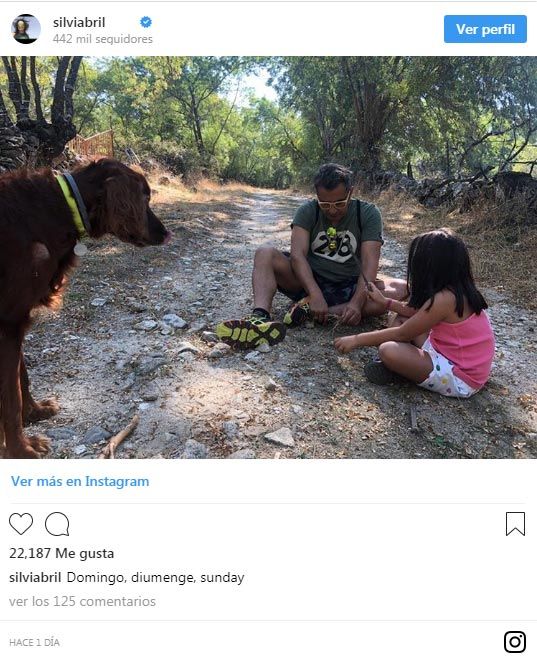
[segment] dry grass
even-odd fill
[[[157,204],[167,204],[179,202],[205,203],[218,202],[225,202],[256,191],[254,187],[236,182],[222,184],[216,181],[204,178],[197,181],[195,186],[186,186],[180,177],[174,176],[162,169],[156,169],[146,174],[151,186],[153,195]]]
[[[228,223],[237,217],[239,210],[238,205],[243,205],[246,197],[258,190],[245,184],[233,182],[224,184],[208,179],[198,180],[195,186],[186,186],[180,177],[175,177],[166,171],[159,169],[146,174],[152,190],[152,205],[158,215],[170,230],[181,235],[193,237],[205,232],[224,238],[229,231]]]
[[[508,293],[514,303],[533,310],[537,309],[535,294],[537,290],[537,227],[526,226],[519,220],[506,220],[507,206],[491,202],[475,205],[471,212],[462,214],[457,211],[447,211],[443,209],[428,210],[411,197],[392,191],[386,191],[375,197],[365,193],[363,198],[373,200],[381,208],[387,232],[407,245],[416,234],[443,227],[449,228],[461,236],[469,248],[476,280],[481,288],[491,287]],[[520,217],[515,211],[513,218]]]

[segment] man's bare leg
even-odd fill
[[[254,308],[259,308],[271,313],[272,302],[278,286],[291,292],[302,290],[302,286],[292,270],[290,259],[280,251],[269,245],[264,245],[257,249],[254,260],[254,266],[252,276],[252,281],[254,296]]]
[[[282,322],[271,320],[270,315],[273,298],[279,286],[291,292],[300,292],[303,288],[292,271],[290,259],[272,246],[265,245],[256,250],[252,280],[254,295],[254,314],[248,317],[224,321],[216,325],[216,333],[220,340],[237,349],[250,349],[258,347],[263,344],[273,345],[282,341],[286,334],[286,327]]]

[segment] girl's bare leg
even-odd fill
[[[379,346],[379,356],[385,366],[394,372],[416,383],[421,383],[427,378],[433,369],[433,364],[429,354],[411,343],[390,341],[384,343]]]

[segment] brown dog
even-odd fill
[[[59,303],[69,270],[75,265],[76,257],[83,247],[79,240],[85,236],[97,238],[109,233],[124,241],[139,247],[167,243],[170,234],[149,207],[150,189],[144,177],[115,160],[104,159],[80,168],[69,175],[57,177],[49,170],[34,172],[17,171],[0,177],[0,439],[5,438],[5,458],[39,458],[49,451],[48,439],[39,435],[28,437],[23,434],[23,423],[45,419],[57,413],[58,408],[54,400],[34,401],[29,392],[29,383],[22,352],[24,334],[30,324],[30,312],[38,306],[52,307]]]

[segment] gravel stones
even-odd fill
[[[208,356],[209,359],[216,359],[221,358],[231,353],[231,348],[224,343],[217,343],[209,353]]]
[[[229,459],[255,459],[255,453],[252,449],[247,448],[236,451],[227,457]]]
[[[239,430],[239,424],[235,421],[225,421],[223,424],[222,429],[225,435],[228,440],[232,440],[238,436]]]
[[[183,341],[178,344],[176,348],[177,352],[181,354],[181,353],[188,352],[198,355],[202,353],[201,350],[189,342]]]
[[[170,326],[161,321],[159,324],[160,332],[161,335],[171,335],[174,333],[174,329]]]
[[[184,329],[189,325],[186,321],[177,315],[173,313],[168,313],[162,317],[162,322],[166,325],[175,329]]]
[[[295,447],[295,442],[290,429],[291,428],[283,427],[271,433],[265,434],[265,439],[270,442],[287,447]]]
[[[206,459],[209,453],[207,447],[203,444],[193,439],[191,439],[186,441],[182,457],[184,459]]]
[[[142,399],[146,402],[153,402],[159,399],[160,394],[157,385],[151,383],[144,389],[141,395]]]
[[[259,351],[255,351],[248,352],[244,357],[245,360],[250,362],[254,362],[258,361],[261,357]]]
[[[189,328],[188,333],[192,334],[196,334],[204,330],[207,326],[207,322],[204,320],[199,320],[195,322],[193,322],[190,326],[190,330]]]
[[[134,325],[134,330],[147,331],[145,332],[151,331],[155,329],[159,326],[157,321],[149,319],[146,319]]]
[[[257,346],[257,352],[262,353],[268,353],[272,351],[272,350],[271,346],[267,343],[263,343]]]
[[[88,430],[82,439],[82,444],[91,445],[110,438],[112,434],[107,430],[99,426],[94,426]]]
[[[150,374],[156,371],[156,370],[167,363],[166,359],[162,356],[155,357],[150,357],[141,361],[139,365],[135,369],[135,374],[138,376],[145,376]]]
[[[70,440],[78,436],[77,431],[72,428],[68,427],[64,427],[60,428],[53,428],[49,429],[46,433],[49,437],[55,441],[63,441]]]

